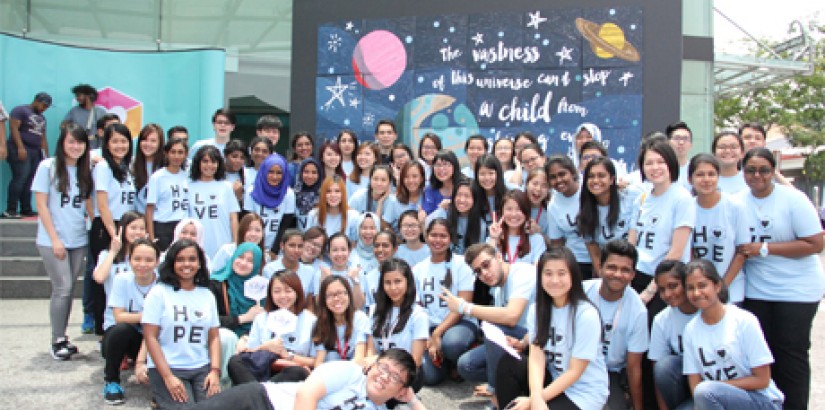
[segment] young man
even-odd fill
[[[181,138],[188,141],[189,134],[186,127],[181,125],[171,126],[167,131],[167,141],[168,141],[174,138]]]
[[[379,147],[381,156],[380,163],[390,165],[392,162],[392,145],[396,142],[397,136],[396,126],[393,121],[387,119],[383,119],[378,122],[375,131],[375,140]]]
[[[465,261],[472,269],[478,280],[489,286],[494,297],[493,306],[481,306],[470,303],[449,293],[448,289],[443,289],[442,299],[446,302],[450,311],[496,325],[508,336],[508,342],[519,351],[522,347],[521,340],[527,332],[526,321],[527,308],[534,302],[535,282],[535,267],[529,263],[518,262],[511,264],[505,263],[495,247],[487,243],[473,244],[465,251]],[[461,376],[467,380],[479,382],[487,381],[487,386],[477,386],[477,392],[484,395],[494,393],[496,366],[504,352],[502,348],[485,338],[483,344],[463,354],[458,360],[457,367]]]
[[[5,124],[8,120],[8,114],[0,101],[0,161],[6,160],[8,152],[6,146],[6,124]]]
[[[212,121],[215,137],[197,141],[190,147],[188,160],[191,162],[199,148],[208,145],[212,145],[217,147],[222,156],[225,147],[230,139],[232,131],[234,131],[236,123],[236,116],[226,108],[220,108],[212,115]]]
[[[225,409],[246,410],[267,410],[316,409],[322,410],[345,409],[386,409],[385,403],[392,399],[408,403],[412,410],[425,410],[424,405],[417,399],[410,386],[416,376],[415,362],[409,353],[400,349],[388,349],[380,354],[374,363],[364,368],[351,361],[334,361],[323,364],[314,370],[304,382],[296,383],[246,383],[227,390],[205,401],[198,403],[190,409],[197,410],[221,410]]]
[[[32,198],[31,187],[35,172],[41,159],[49,156],[48,144],[46,136],[46,120],[43,114],[52,104],[52,97],[43,91],[35,95],[31,104],[17,106],[10,113],[10,125],[11,137],[6,143],[9,165],[11,169],[11,177],[8,188],[6,211],[0,214],[1,218],[15,218],[34,216],[38,214],[32,210]],[[20,211],[18,214],[18,203]]]
[[[767,143],[766,138],[766,131],[763,125],[757,122],[746,122],[741,125],[739,129],[739,134],[745,145],[745,152],[746,152],[753,148],[765,148]],[[783,175],[778,167],[776,167],[774,175],[774,181],[783,185],[790,187],[794,187],[792,183]]]
[[[273,148],[278,144],[280,137],[280,129],[283,125],[279,118],[273,115],[264,115],[257,120],[256,127],[256,135],[260,137],[266,137],[272,144]]]
[[[666,134],[672,148],[676,151],[679,167],[679,177],[678,182],[689,191],[691,188],[688,178],[688,166],[690,158],[690,151],[692,148],[692,132],[686,123],[680,121],[669,125],[666,129]]]
[[[634,276],[638,254],[634,246],[624,239],[615,239],[606,244],[601,259],[601,278],[584,281],[583,287],[588,297],[600,312],[603,328],[603,348],[609,377],[610,393],[606,407],[612,410],[627,409],[624,385],[629,389],[633,410],[642,410],[644,406],[642,375],[642,359],[648,347],[647,309],[637,293],[629,286]]]
[[[87,84],[79,84],[70,90],[75,96],[77,104],[68,111],[61,124],[62,127],[71,122],[83,127],[86,131],[88,136],[91,138],[95,135],[97,121],[106,114],[105,108],[95,105],[98,94],[96,89],[92,86]]]

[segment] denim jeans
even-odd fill
[[[496,372],[499,360],[506,352],[500,347],[490,341],[486,338],[484,338],[483,344],[461,355],[458,361],[457,366],[459,374],[466,380],[476,382],[481,382],[486,381],[488,384],[488,391],[493,394],[495,390]],[[527,333],[527,329],[521,326],[509,327],[510,326],[497,325],[506,335],[520,339]]]
[[[739,388],[720,381],[703,381],[698,384],[694,390],[694,405],[696,410],[753,409],[764,409],[769,410],[778,409],[782,409],[782,403],[772,401],[766,396],[755,391],[750,391]]]
[[[31,187],[33,179],[41,158],[41,150],[26,147],[27,157],[23,160],[18,160],[17,148],[16,144],[7,144],[8,156],[8,163],[11,169],[11,178],[8,186],[7,197],[7,211],[12,212],[17,212],[19,203],[19,209],[21,213],[32,212],[32,196]]]
[[[466,320],[462,320],[450,328],[442,335],[441,342],[441,350],[444,360],[456,363],[461,355],[467,351],[476,339],[478,328],[474,323]],[[424,385],[429,386],[433,386],[439,384],[446,378],[447,368],[443,363],[440,367],[434,365],[427,351],[424,352],[422,367]]]
[[[692,404],[687,377],[683,375],[683,361],[682,357],[674,355],[669,355],[654,363],[653,370],[656,388],[669,409],[675,409],[684,403],[688,403],[690,409]]]

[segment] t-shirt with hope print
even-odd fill
[[[579,232],[577,224],[577,217],[579,213],[581,187],[573,196],[568,197],[559,192],[554,192],[548,208],[548,233],[548,237],[552,240],[565,239],[565,244],[573,253],[578,263],[591,263],[591,259],[585,243],[584,239]]]
[[[106,161],[101,161],[93,167],[93,179],[96,192],[105,192],[107,195],[107,205],[114,221],[119,221],[125,212],[136,210],[135,205],[136,193],[133,181],[133,176],[128,172],[123,182],[119,182],[114,176],[109,165]],[[95,208],[95,216],[100,217],[99,209]]]
[[[429,337],[429,322],[426,311],[420,305],[414,304],[412,308],[413,309],[403,329],[397,333],[392,333],[398,321],[399,311],[399,307],[393,307],[384,324],[384,328],[379,332],[380,336],[373,336],[375,348],[379,353],[391,348],[399,348],[411,353],[413,342],[417,340],[427,340]],[[375,321],[374,311],[370,327],[372,331]]]
[[[152,174],[147,184],[147,196],[146,203],[154,205],[153,220],[159,222],[170,222],[179,221],[189,216],[189,206],[188,185],[190,181],[189,177],[185,171],[181,170],[174,174],[170,172],[165,168],[162,168]]]
[[[243,203],[245,211],[257,213],[263,219],[264,243],[265,249],[271,249],[274,243],[285,215],[295,215],[295,196],[294,192],[291,188],[287,188],[287,191],[280,205],[276,208],[270,208],[256,202],[252,196],[252,189],[246,191]]]
[[[48,211],[52,218],[52,222],[58,237],[66,249],[76,249],[88,245],[88,238],[85,221],[85,199],[80,196],[77,178],[77,167],[67,167],[67,173],[69,178],[68,195],[58,191],[54,158],[49,158],[40,162],[32,183],[31,190],[36,193],[44,193],[48,196],[47,201]],[[37,246],[52,247],[52,242],[43,224],[42,219],[38,218],[36,241]]]
[[[648,352],[648,358],[653,361],[658,361],[670,356],[677,356],[682,357],[684,352],[684,329],[688,322],[698,315],[698,311],[691,314],[685,314],[677,307],[668,306],[655,316],[651,329],[650,342]]]
[[[693,251],[696,257],[708,260],[712,263],[720,275],[725,275],[736,253],[737,233],[739,229],[741,219],[745,213],[745,209],[738,199],[723,193],[720,200],[714,207],[708,209],[704,208],[697,203],[696,208],[696,221],[692,235],[692,241]],[[737,303],[744,300],[745,284],[745,275],[740,272],[728,288],[730,302]]]
[[[327,362],[339,360],[349,360],[353,358],[357,345],[361,343],[366,343],[370,329],[370,320],[363,311],[355,311],[353,315],[353,321],[350,338],[345,340],[346,336],[346,325],[336,325],[337,341],[336,345],[333,349],[329,350],[322,344],[315,344],[316,351],[327,351],[324,361]],[[341,358],[341,352],[346,356]]]
[[[473,292],[475,279],[474,274],[461,255],[453,255],[450,262],[433,263],[429,258],[416,265],[413,270],[416,287],[416,295],[420,303],[427,311],[431,328],[437,326],[447,317],[450,312],[445,301],[439,298],[442,286],[446,286],[445,282],[447,270],[449,267],[451,277],[450,292],[455,295],[462,291]]]

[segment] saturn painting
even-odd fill
[[[590,44],[592,50],[600,58],[607,59],[615,57],[624,60],[637,63],[640,59],[640,55],[638,51],[630,42],[626,41],[623,30],[617,25],[613,23],[605,23],[600,25],[594,22],[581,18],[576,18],[575,23],[578,30],[582,35]]]

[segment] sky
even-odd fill
[[[818,0],[714,0],[714,7],[732,19],[751,34],[760,39],[766,38],[771,40],[780,41],[793,37],[787,32],[791,22],[798,19],[805,25],[812,18],[821,22],[825,22],[825,2]],[[716,12],[714,12],[714,26],[715,48],[717,52],[721,51],[738,53],[742,46],[736,44],[738,40],[747,36]]]

